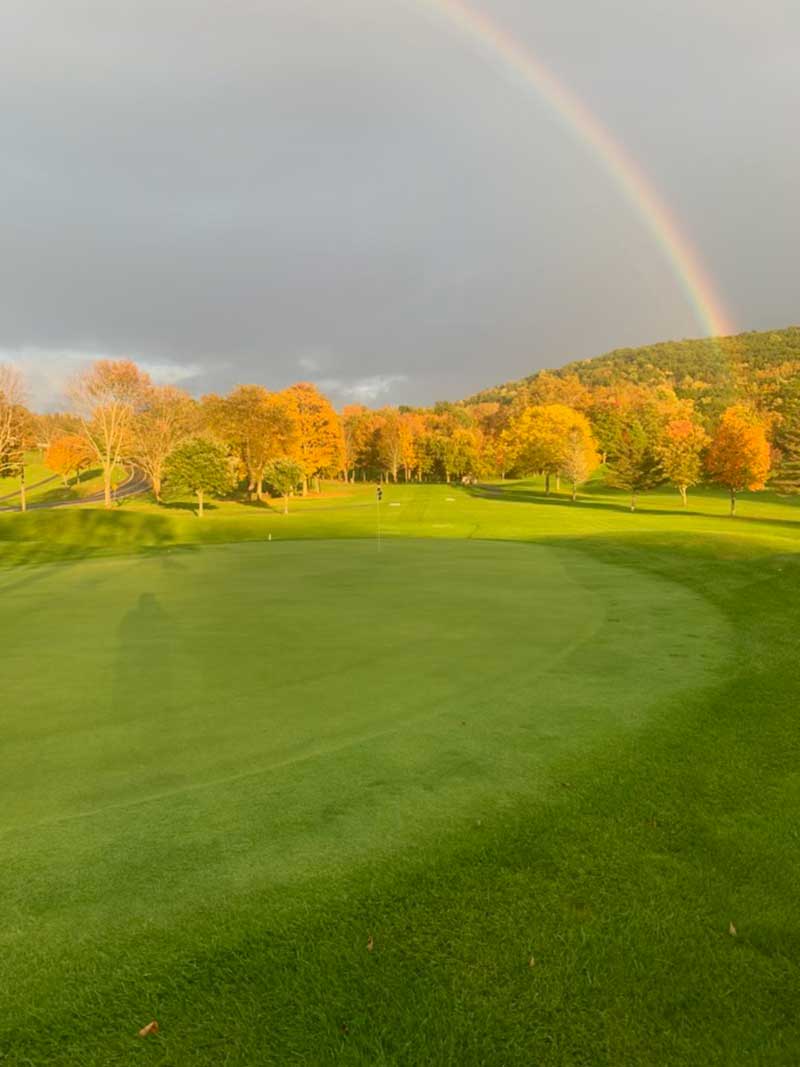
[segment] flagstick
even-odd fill
[[[376,506],[377,528],[377,542],[378,552],[381,552],[381,514],[380,510],[382,491],[381,487],[379,485],[376,490]]]

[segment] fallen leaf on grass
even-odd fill
[[[153,1020],[141,1029],[138,1031],[138,1036],[143,1038],[153,1033],[157,1033],[159,1030],[159,1025],[157,1021]]]
[[[737,931],[736,927],[732,921],[731,921],[729,925],[729,929],[728,931],[731,936],[737,936]]]
[[[367,951],[372,952],[374,947],[374,940],[372,935],[370,934],[368,938],[367,947]]]
[[[531,969],[532,968],[534,967],[536,963],[535,959],[532,955],[528,961],[528,965]]]

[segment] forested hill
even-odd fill
[[[468,405],[491,402],[507,403],[526,391],[542,374],[579,380],[581,384],[592,389],[630,384],[648,386],[671,385],[679,396],[694,399],[700,409],[712,413],[737,400],[755,398],[787,388],[794,392],[800,382],[800,325],[780,330],[745,333],[729,337],[665,342],[636,348],[618,349],[594,358],[572,362],[554,370],[537,372],[525,378],[484,390],[465,401]]]

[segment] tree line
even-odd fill
[[[11,366],[0,366],[0,474],[17,474],[25,507],[25,456],[33,447],[43,448],[47,467],[67,480],[92,466],[102,472],[106,505],[111,507],[114,470],[130,464],[145,472],[157,501],[174,492],[195,492],[201,514],[206,496],[239,493],[253,502],[280,495],[287,510],[290,494],[319,489],[319,479],[465,482],[543,474],[546,493],[566,482],[573,499],[602,463],[607,483],[628,492],[633,510],[638,494],[670,482],[686,505],[690,489],[705,480],[727,488],[734,513],[737,492],[764,488],[769,482],[786,492],[800,490],[800,409],[765,401],[773,393],[751,389],[717,412],[665,379],[642,382],[621,374],[614,380],[588,383],[576,373],[543,372],[490,400],[486,394],[461,403],[439,403],[430,408],[346,406],[340,413],[312,383],[299,383],[275,392],[259,385],[239,385],[224,395],[209,395],[197,400],[175,386],[155,385],[143,370],[129,360],[99,360],[88,367],[71,383],[67,412],[37,416],[25,406],[22,376]]]

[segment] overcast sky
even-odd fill
[[[662,251],[594,153],[540,99],[423,0],[2,0],[0,7],[0,358],[22,361],[38,405],[54,405],[64,376],[87,356],[131,357],[196,393],[256,380],[276,389],[298,379],[317,380],[339,404],[347,401],[428,403],[616,347],[705,333]],[[589,106],[640,164],[693,242],[737,328],[778,328],[800,320],[800,4],[795,0],[475,0],[474,5],[523,43]]]

